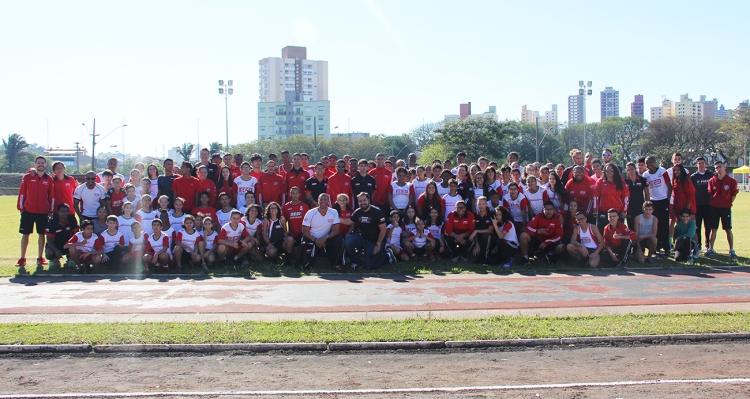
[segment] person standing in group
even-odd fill
[[[65,163],[56,160],[52,165],[53,179],[53,198],[52,205],[53,209],[57,209],[58,205],[63,204],[67,204],[70,210],[74,209],[74,200],[73,195],[74,191],[78,185],[78,183],[74,177],[65,174],[66,168]]]
[[[368,163],[366,159],[362,159],[358,161],[357,168],[358,173],[353,177],[351,182],[352,186],[352,193],[367,193],[369,198],[371,199],[376,187],[375,178],[368,174]],[[355,199],[355,207],[358,206],[357,201],[359,200]]]
[[[167,196],[169,200],[169,205],[170,209],[173,206],[174,194],[172,187],[173,182],[177,176],[174,173],[174,161],[170,158],[168,158],[163,161],[163,165],[165,172],[165,174],[158,177],[157,182],[158,191],[157,198],[159,198],[163,195]]]
[[[369,171],[369,175],[373,177],[376,182],[374,191],[372,195],[372,204],[378,207],[385,214],[389,213],[390,209],[387,198],[388,190],[392,182],[392,173],[385,167],[385,157],[383,153],[378,153],[375,159],[377,167]]]
[[[117,172],[118,162],[117,158],[112,157],[108,159],[107,163],[107,167],[105,170],[109,170],[114,178],[116,176],[121,178],[121,181],[126,182],[125,177],[121,174]],[[96,179],[96,183],[104,183],[104,169],[103,171],[98,173]]]
[[[198,202],[198,198],[201,191],[201,182],[197,177],[193,177],[192,174],[193,165],[189,162],[185,161],[181,165],[179,177],[175,178],[172,184],[172,198],[171,207],[174,208],[174,199],[178,197],[183,198],[183,208],[186,213],[191,213],[193,209]]]
[[[337,161],[335,165],[336,173],[328,177],[328,187],[327,192],[331,198],[334,198],[338,200],[340,194],[345,194],[347,198],[351,198],[349,205],[353,207],[352,179],[346,172],[346,163],[343,159]]]
[[[696,229],[696,255],[700,254],[703,242],[701,234],[701,227],[704,226],[704,233],[706,249],[710,248],[710,237],[711,229],[708,223],[708,219],[710,212],[710,204],[711,198],[708,192],[708,182],[715,174],[706,168],[706,162],[705,158],[701,156],[696,159],[697,171],[693,173],[690,177],[695,189],[695,199],[696,209],[695,213]]]
[[[604,166],[603,177],[596,181],[594,194],[597,204],[597,227],[601,232],[608,223],[608,218],[606,210],[614,208],[619,213],[620,222],[624,223],[628,211],[630,194],[628,186],[621,176],[620,171],[614,164],[609,163]]]
[[[626,170],[627,176],[625,180],[630,194],[627,215],[627,224],[631,229],[635,229],[635,218],[643,212],[642,208],[645,201],[650,201],[650,197],[647,180],[639,175],[635,163],[629,162],[626,166]]]
[[[594,213],[595,183],[586,173],[586,169],[582,166],[574,166],[572,174],[572,178],[568,180],[565,187],[568,193],[569,200],[576,199],[579,205],[579,209],[587,214],[589,219],[589,223],[595,224],[597,215]]]
[[[396,172],[397,180],[389,185],[387,195],[387,199],[391,209],[398,211],[399,215],[403,217],[405,215],[407,207],[415,203],[414,197],[415,195],[413,185],[407,181],[408,172],[404,167],[399,167]]]
[[[654,215],[657,219],[658,223],[657,236],[657,250],[663,249],[666,256],[670,254],[669,221],[669,209],[672,192],[672,185],[668,174],[666,170],[658,165],[653,156],[647,156],[646,161],[647,169],[643,176],[648,182],[651,201],[654,206]]]
[[[257,190],[258,196],[257,200],[264,208],[270,203],[275,202],[278,204],[283,204],[286,198],[286,194],[285,181],[284,177],[277,173],[277,166],[275,161],[269,160],[266,164],[266,172],[262,174],[258,180]]]
[[[317,198],[319,198],[320,194],[327,193],[328,185],[328,180],[325,176],[325,172],[326,168],[322,162],[318,162],[315,166],[315,174],[306,181],[304,189],[306,198],[309,205],[313,208],[318,206]]]
[[[197,176],[199,183],[198,191],[199,191],[198,199],[195,205],[198,206],[200,203],[200,193],[206,193],[209,195],[209,199],[208,204],[214,205],[216,203],[217,195],[216,185],[215,181],[210,178],[208,172],[208,168],[203,165],[198,167]],[[197,221],[196,225],[200,225],[200,221]]]
[[[301,190],[304,189],[306,181],[311,177],[307,171],[302,167],[301,158],[301,154],[295,152],[292,157],[292,164],[290,168],[286,170],[284,176],[285,180],[286,194],[290,194],[291,188],[296,187]],[[283,158],[283,151],[282,153],[282,160]]]
[[[219,167],[218,165],[210,162],[210,152],[208,148],[202,148],[200,151],[200,161],[193,165],[191,176],[198,178],[198,169],[202,166],[206,167],[207,173],[207,178],[215,182]]]
[[[234,179],[233,184],[234,189],[232,193],[233,197],[233,202],[239,208],[246,206],[245,194],[247,191],[258,192],[257,182],[258,184],[257,178],[253,177],[251,172],[252,168],[248,162],[243,162],[240,168],[242,173],[240,176]]]
[[[85,184],[79,185],[74,192],[74,209],[80,221],[85,219],[92,220],[97,219],[97,211],[100,206],[103,205],[107,194],[104,188],[96,182],[96,174],[92,171],[88,171],[85,176]]]
[[[710,210],[709,219],[711,230],[710,243],[710,247],[706,252],[707,255],[716,254],[714,247],[720,220],[723,229],[726,233],[729,249],[729,253],[732,258],[736,258],[736,254],[733,245],[733,236],[731,218],[731,209],[738,193],[737,181],[726,173],[726,167],[722,161],[716,161],[714,165],[717,174],[709,180],[707,189],[710,197]]]

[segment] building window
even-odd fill
[[[323,116],[318,116],[318,121],[323,121],[324,117],[323,119]]]
[[[310,125],[306,125],[308,126],[305,126],[306,130],[309,130],[307,131],[311,130],[311,126]]]
[[[324,126],[320,125],[319,127],[318,125],[318,130],[321,131],[325,130],[324,129]]]

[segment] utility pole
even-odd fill
[[[91,156],[92,162],[92,169],[95,173],[96,172],[96,168],[95,149],[96,140],[95,125],[95,118],[93,119],[92,142],[92,152]]]
[[[80,173],[79,156],[80,151],[79,146],[80,142],[76,142],[74,143],[76,146],[76,172],[79,173]]]
[[[535,118],[536,122],[536,162],[539,162],[540,160],[539,147],[539,136],[538,138],[539,130],[539,122],[538,118],[539,117]]]
[[[316,123],[317,117],[315,116],[313,116],[314,128],[314,154],[314,164],[318,162],[317,151],[317,130]]]

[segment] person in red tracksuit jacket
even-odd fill
[[[354,207],[354,196],[352,190],[352,185],[351,181],[352,179],[346,172],[346,163],[343,159],[337,161],[336,166],[337,172],[328,178],[328,185],[327,192],[332,199],[337,199],[340,194],[346,194],[349,199],[349,205]]]
[[[556,256],[565,252],[566,248],[562,242],[563,228],[563,224],[560,219],[555,213],[554,203],[551,201],[545,201],[542,213],[536,215],[526,226],[525,231],[521,234],[520,239],[521,250],[523,256],[520,262],[521,265],[527,264],[529,259],[529,254],[534,253],[538,250],[543,251],[544,255],[548,262],[553,263],[556,261]]]
[[[455,206],[455,210],[448,214],[444,226],[444,234],[446,245],[451,253],[452,261],[456,262],[460,256],[464,261],[468,261],[468,251],[472,244],[469,238],[475,230],[475,219],[473,214],[467,210],[467,204],[462,200],[458,200]]]
[[[38,248],[37,267],[42,268],[47,262],[42,256],[45,244],[45,230],[49,216],[52,212],[54,190],[53,186],[54,182],[53,177],[46,173],[47,161],[45,157],[39,156],[35,159],[34,167],[22,179],[18,196],[17,208],[21,213],[21,219],[19,231],[22,235],[21,244],[21,256],[16,264],[17,267],[22,268],[26,265],[26,253],[29,241],[29,237],[35,226],[38,237]]]
[[[371,203],[379,208],[387,215],[390,211],[390,207],[387,200],[388,187],[390,187],[392,180],[392,172],[385,167],[385,156],[381,153],[376,154],[376,167],[367,173],[375,179],[376,183],[374,192],[372,194],[372,199]]]
[[[619,170],[615,165],[609,163],[604,166],[604,177],[596,182],[594,194],[597,212],[597,228],[602,231],[608,222],[607,211],[612,208],[616,209],[620,217],[620,221],[623,223],[628,212],[630,192],[627,184],[622,177]]]
[[[576,166],[573,170],[573,178],[566,183],[565,187],[568,192],[569,200],[576,199],[579,205],[579,210],[584,211],[588,216],[589,223],[595,223],[595,215],[593,213],[592,203],[594,198],[595,184],[587,175],[583,166]]]
[[[605,226],[603,235],[604,237],[605,250],[603,252],[607,253],[612,262],[616,264],[620,263],[624,258],[626,254],[631,248],[630,243],[637,238],[636,232],[632,231],[623,223],[619,219],[619,214],[617,210],[613,208],[608,210],[609,225]],[[604,260],[608,256],[603,256]]]

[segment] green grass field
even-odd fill
[[[494,273],[505,274],[516,272],[549,272],[575,270],[579,268],[575,263],[560,260],[557,264],[550,265],[545,262],[535,261],[524,267],[515,267],[509,271],[504,269],[499,265],[487,267],[463,262],[438,261],[434,262],[399,262],[393,267],[387,266],[380,270],[381,273],[412,274]],[[733,227],[736,253],[740,256],[736,261],[728,257],[728,246],[725,236],[721,230],[716,242],[717,255],[703,257],[695,262],[694,266],[710,266],[745,265],[750,264],[750,193],[740,193],[733,208]],[[20,236],[18,232],[20,217],[15,205],[16,196],[0,196],[0,236],[4,238],[0,242],[0,277],[15,276],[18,270],[14,265],[20,254]],[[302,273],[298,269],[268,262],[259,262],[237,270],[233,267],[216,267],[211,273],[218,274],[243,275],[249,274],[271,276],[298,276]],[[671,260],[657,257],[657,263],[651,267],[663,268],[686,267],[685,263],[680,264]],[[313,272],[320,273],[335,273],[335,270],[322,258]],[[31,263],[36,256],[36,237],[32,234],[27,255]],[[200,268],[186,268],[185,273],[200,273]],[[34,265],[30,264],[26,267],[30,273],[35,274]],[[95,272],[107,272],[104,268],[95,270]],[[636,263],[631,261],[630,266],[635,267]]]

